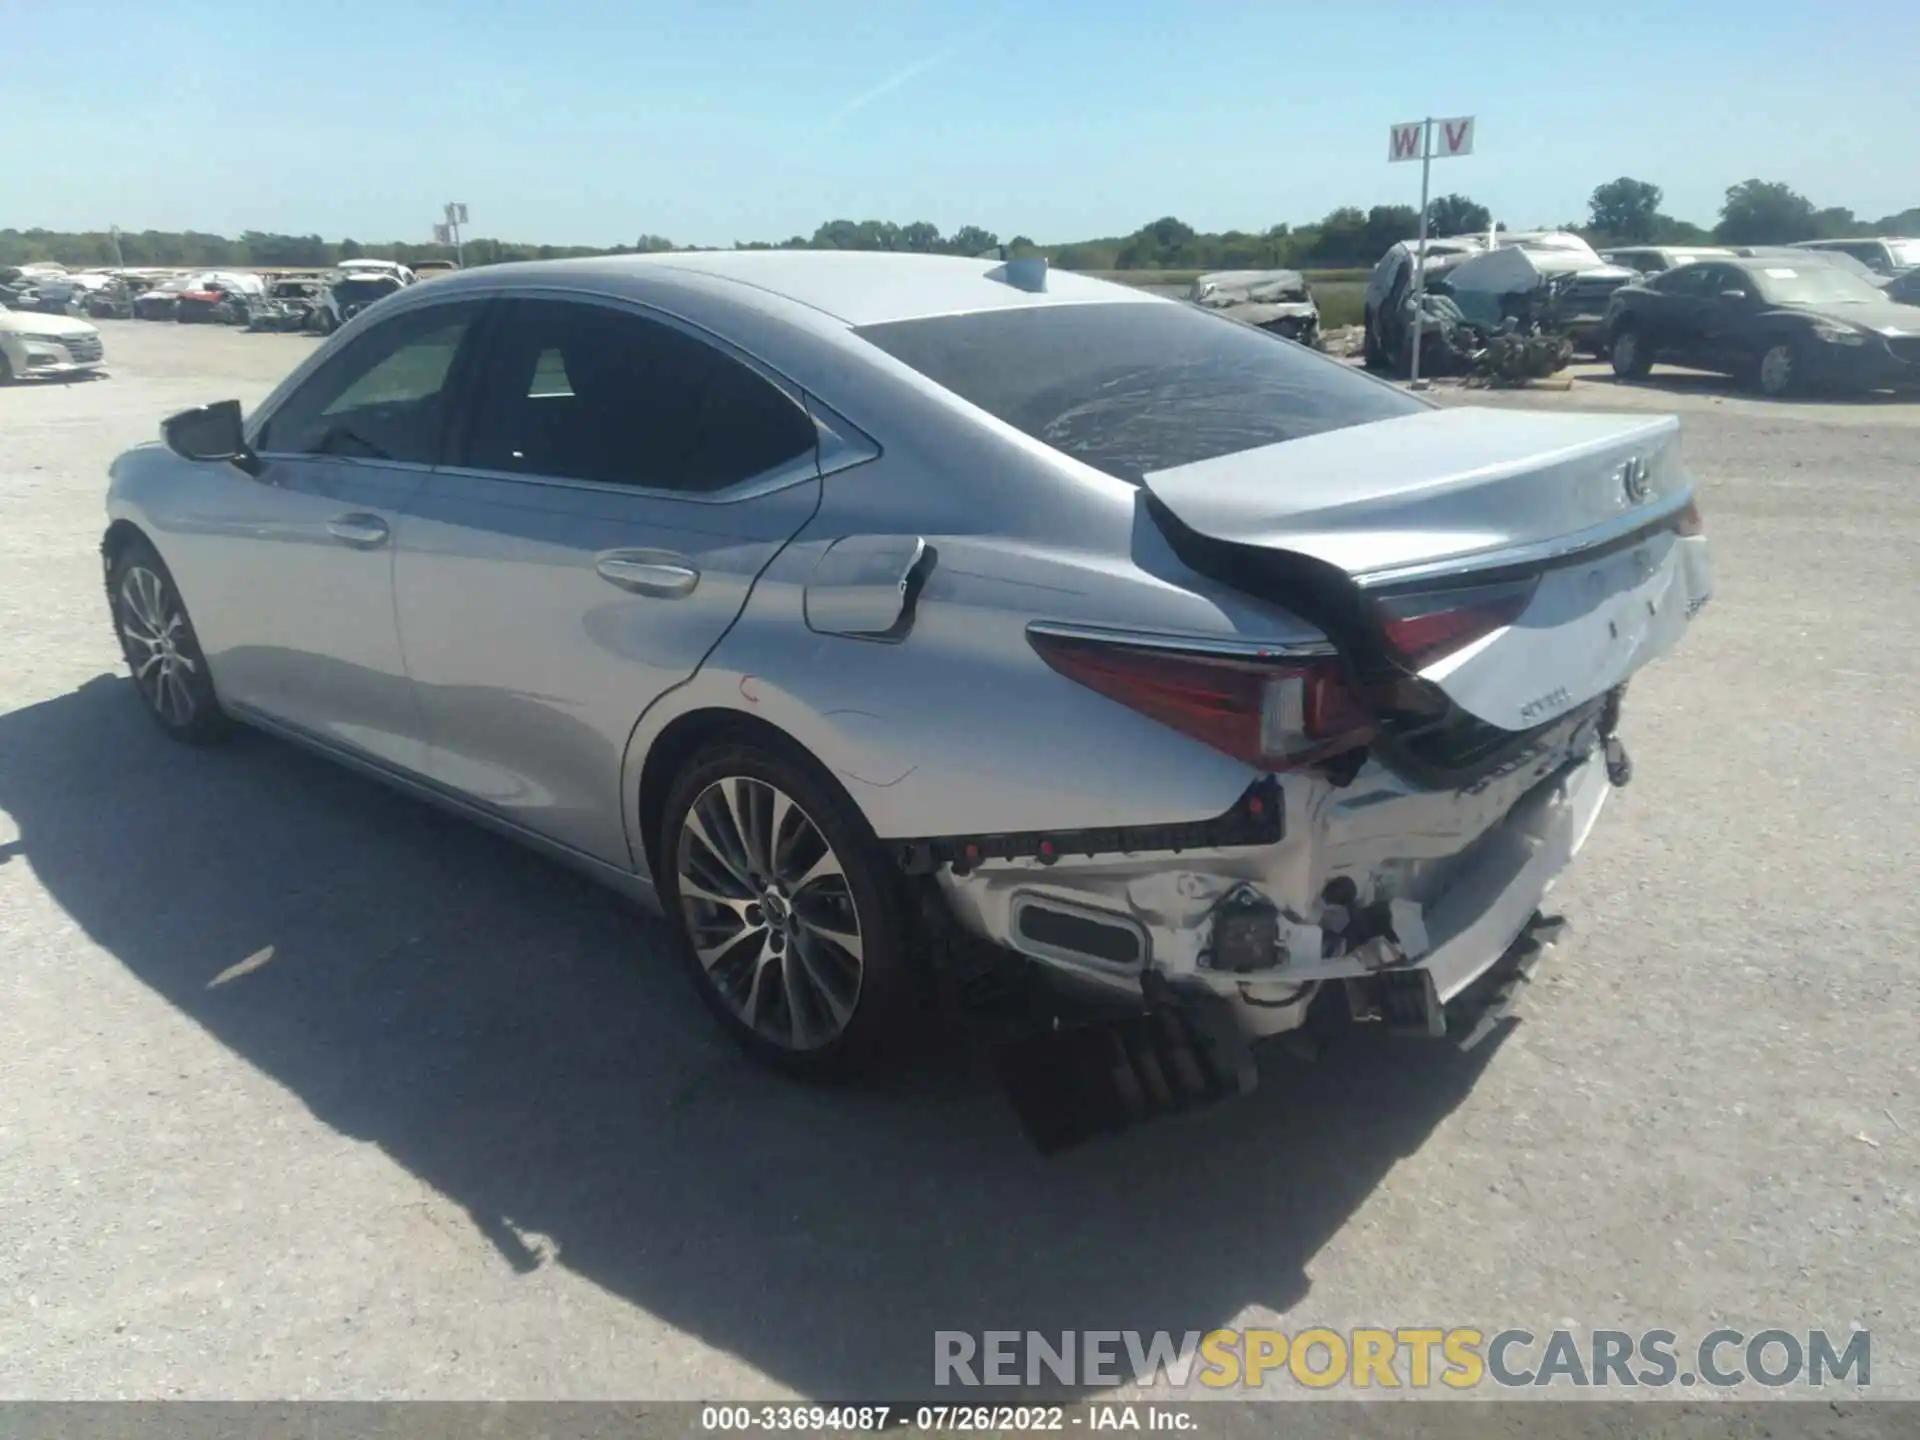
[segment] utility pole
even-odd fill
[[[1422,166],[1419,224],[1413,291],[1412,352],[1410,362],[1410,383],[1415,389],[1424,387],[1420,375],[1421,348],[1429,224],[1431,163],[1433,159],[1466,156],[1473,152],[1475,120],[1470,116],[1436,120],[1432,117],[1390,127],[1389,162],[1409,162],[1418,158]],[[1440,156],[1436,157],[1434,146],[1436,127],[1443,140]]]
[[[1426,259],[1428,241],[1433,119],[1429,117],[1421,122],[1421,145],[1422,177],[1414,295],[1414,312],[1412,332],[1412,352],[1410,366],[1410,384],[1412,388],[1421,388],[1420,370]]]
[[[111,225],[110,230],[110,236],[114,252],[116,268],[124,268],[124,262],[120,238],[121,231],[117,225]]]

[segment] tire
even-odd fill
[[[1771,398],[1780,398],[1794,393],[1802,387],[1800,357],[1795,346],[1791,342],[1782,340],[1770,344],[1755,364],[1753,374],[1754,382],[1761,393]]]
[[[0,386],[9,384],[13,381],[14,376],[10,361],[4,353],[0,353]]]
[[[1608,356],[1615,374],[1619,378],[1637,380],[1645,378],[1652,368],[1652,358],[1635,329],[1630,326],[1618,330],[1612,338],[1608,350]]]
[[[911,919],[896,868],[845,791],[817,764],[746,738],[716,741],[696,754],[675,779],[667,795],[656,852],[662,904],[696,988],[721,1025],[757,1060],[799,1079],[828,1079],[866,1071],[901,1055],[922,1014]]]
[[[108,598],[117,635],[143,709],[169,737],[186,744],[205,745],[227,738],[234,725],[219,705],[208,666],[184,603],[166,566],[148,541],[139,536],[123,543],[112,553],[107,572]]]
[[[330,335],[336,327],[336,323],[331,311],[321,307],[315,311],[311,324],[312,331],[322,336]]]
[[[1385,368],[1385,357],[1378,340],[1371,314],[1367,314],[1363,322],[1363,342],[1362,351],[1364,368],[1371,371]]]

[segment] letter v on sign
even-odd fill
[[[1435,158],[1455,157],[1469,155],[1473,152],[1475,121],[1473,116],[1437,120],[1434,152]]]

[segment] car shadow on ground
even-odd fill
[[[888,1084],[818,1089],[787,1083],[748,1064],[719,1033],[667,957],[660,925],[610,893],[484,832],[264,736],[201,752],[171,744],[141,716],[126,681],[102,675],[69,694],[0,716],[0,804],[21,832],[0,863],[31,865],[37,882],[99,947],[343,1135],[370,1142],[458,1206],[518,1270],[558,1263],[808,1396],[918,1398],[930,1394],[934,1330],[1209,1329],[1256,1303],[1285,1311],[1309,1293],[1313,1256],[1468,1092],[1495,1043],[1465,1057],[1444,1046],[1348,1041],[1309,1067],[1271,1057],[1253,1097],[1045,1159],[1031,1152],[977,1057],[952,1044]]]

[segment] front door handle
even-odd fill
[[[596,572],[608,582],[631,592],[656,598],[671,599],[682,598],[692,593],[698,584],[699,572],[680,557],[663,552],[629,551],[604,555],[596,563]]]
[[[389,537],[388,525],[377,516],[363,513],[352,513],[335,517],[327,522],[327,530],[335,538],[349,545],[361,548],[372,548],[384,544]]]

